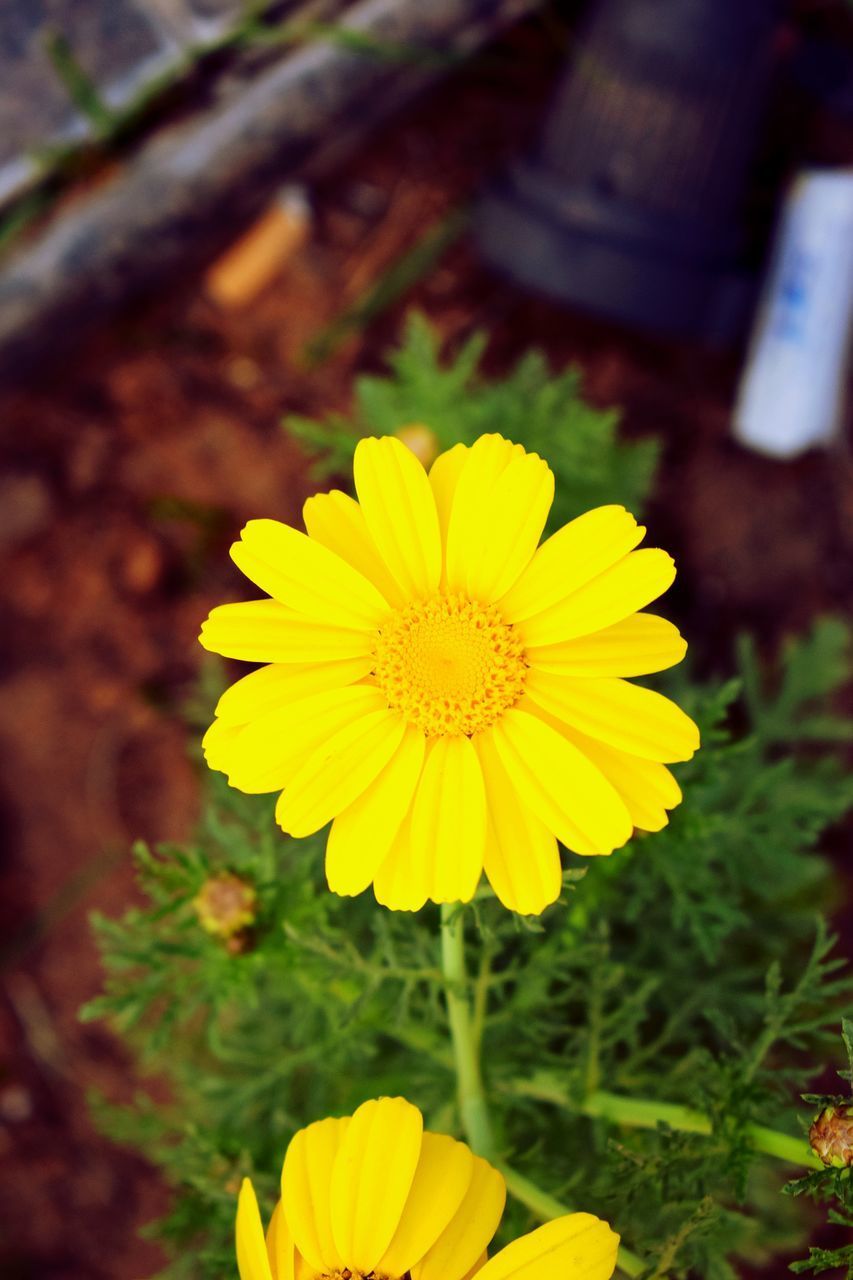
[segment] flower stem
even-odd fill
[[[457,904],[443,904],[441,908],[441,948],[445,993],[457,1080],[459,1110],[465,1135],[475,1153],[494,1160],[495,1142],[482,1082],[476,1031],[472,1016],[464,951],[464,909]]]
[[[713,1131],[712,1119],[703,1113],[681,1105],[619,1095],[599,1090],[592,1093],[576,1105],[558,1086],[518,1083],[515,1091],[594,1118],[601,1118],[627,1127],[653,1129],[662,1122],[675,1131],[710,1136]],[[758,1125],[747,1125],[744,1131],[745,1140],[754,1149],[794,1165],[816,1168],[823,1167],[818,1157],[810,1151],[804,1139],[795,1137]]]
[[[755,1149],[789,1163],[819,1169],[826,1168],[818,1156],[808,1148],[805,1139],[792,1137],[788,1135],[762,1126],[751,1125],[746,1128],[747,1137]]]
[[[544,1222],[573,1211],[497,1158],[495,1140],[484,1091],[480,1067],[479,1040],[485,1015],[483,970],[480,975],[479,992],[475,992],[476,1017],[473,1012],[464,952],[464,909],[457,904],[443,904],[441,908],[441,951],[446,1000],[458,1089],[458,1104],[464,1133],[472,1149],[495,1164],[504,1175],[508,1191]],[[617,1268],[628,1277],[638,1276],[646,1269],[642,1260],[625,1248],[619,1247]]]

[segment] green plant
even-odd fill
[[[600,1213],[623,1235],[620,1268],[626,1275],[734,1278],[736,1261],[803,1244],[805,1222],[779,1194],[784,1167],[815,1166],[793,1099],[831,1050],[838,1021],[853,1002],[853,980],[821,915],[832,905],[835,881],[817,843],[853,800],[833,747],[850,729],[831,707],[850,637],[830,619],[787,650],[775,672],[762,672],[745,644],[739,678],[702,686],[683,673],[668,682],[702,728],[704,748],[678,775],[687,798],[662,833],[637,837],[610,858],[567,857],[563,898],[536,920],[512,916],[482,887],[471,905],[398,914],[378,909],[370,895],[339,900],[324,888],[321,836],[291,841],[276,828],[268,798],[242,796],[211,776],[198,833],[190,845],[135,850],[144,905],[95,925],[107,975],[104,992],[84,1011],[87,1018],[105,1017],[136,1048],[142,1068],[167,1079],[171,1101],[156,1104],[143,1092],[130,1110],[97,1103],[110,1134],[137,1145],[161,1166],[174,1189],[173,1210],[154,1230],[175,1249],[168,1276],[231,1275],[234,1198],[240,1177],[249,1172],[269,1210],[285,1146],[294,1129],[319,1116],[348,1112],[367,1097],[401,1092],[422,1109],[430,1128],[460,1133],[504,1168],[511,1196],[501,1235],[505,1240],[570,1206]],[[554,377],[531,356],[502,384],[478,379],[479,339],[445,368],[424,322],[415,321],[387,379],[361,380],[357,430],[343,420],[295,426],[331,470],[341,469],[360,431],[386,432],[412,422],[429,423],[444,446],[496,428],[548,457],[557,475],[560,522],[600,502],[622,500],[638,507],[652,479],[654,444],[621,444],[614,417],[583,405],[576,373]],[[254,921],[236,932],[201,927],[197,896],[225,871],[253,888]]]

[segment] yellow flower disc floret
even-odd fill
[[[389,703],[429,737],[444,735],[472,735],[490,727],[522,694],[527,667],[522,643],[516,630],[504,621],[497,606],[480,604],[460,594],[438,594],[423,602],[412,603],[394,614],[381,629],[375,653],[374,676]]]

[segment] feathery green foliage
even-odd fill
[[[629,443],[617,440],[618,411],[599,411],[583,401],[581,373],[576,367],[554,376],[540,353],[530,352],[505,380],[490,382],[477,373],[487,340],[483,333],[473,335],[450,362],[442,362],[439,339],[424,318],[415,313],[409,317],[403,346],[389,357],[390,377],[362,377],[356,380],[354,421],[336,414],[321,422],[294,416],[288,418],[284,426],[314,456],[313,474],[319,479],[351,473],[353,451],[361,436],[391,434],[406,424],[426,423],[435,434],[442,450],[458,442],[471,443],[483,433],[498,432],[546,458],[558,480],[549,526],[558,527],[584,510],[608,503],[622,503],[634,512],[640,509],[651,485],[659,451],[655,439]]]

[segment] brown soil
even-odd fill
[[[6,1276],[77,1280],[150,1275],[158,1266],[159,1251],[135,1238],[136,1229],[163,1209],[166,1194],[152,1170],[96,1133],[85,1109],[88,1089],[128,1098],[128,1060],[103,1027],[79,1024],[75,1011],[99,989],[100,976],[85,917],[93,906],[116,915],[135,893],[125,851],[132,839],[184,838],[195,820],[199,784],[181,717],[203,657],[194,639],[208,608],[243,591],[226,547],[245,518],[261,513],[295,521],[310,485],[302,456],[278,426],[285,411],[316,415],[349,406],[353,371],[378,368],[410,304],[422,308],[452,344],[482,325],[495,335],[486,366],[500,373],[531,344],[543,348],[556,366],[580,362],[592,402],[623,405],[627,433],[662,435],[666,452],[652,520],[653,537],[676,552],[682,574],[674,603],[705,668],[725,668],[735,631],[751,627],[768,647],[821,612],[845,607],[853,584],[853,465],[846,453],[814,454],[787,466],[746,454],[728,436],[737,360],[648,341],[526,296],[483,268],[470,241],[459,242],[422,284],[317,369],[304,364],[304,347],[448,210],[463,202],[532,134],[558,57],[538,29],[524,29],[499,51],[407,113],[315,195],[315,221],[310,241],[255,304],[240,313],[216,312],[193,281],[178,281],[173,296],[117,321],[60,370],[45,370],[42,387],[8,397],[3,413],[8,468],[0,484],[0,555],[7,607],[0,643],[6,679],[0,691],[0,821],[9,838],[0,921],[10,961],[0,1011],[0,1251]]]

